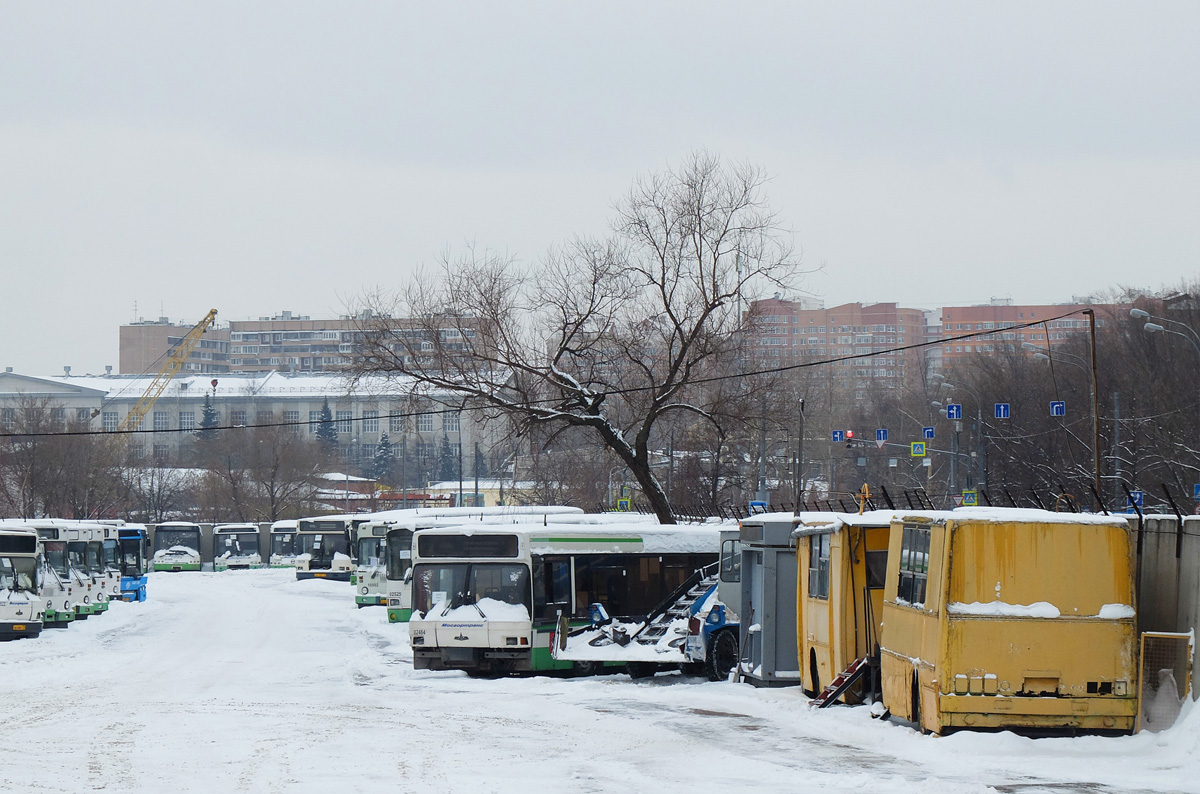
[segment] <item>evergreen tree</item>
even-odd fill
[[[218,413],[212,403],[211,396],[207,391],[204,397],[200,427],[196,434],[199,439],[206,442],[212,441],[217,438],[217,430],[215,429],[219,424],[219,418]]]
[[[319,416],[319,423],[316,433],[316,437],[326,454],[331,455],[337,450],[337,431],[329,404],[325,398]]]
[[[393,465],[392,446],[388,435],[385,431],[381,436],[375,455],[372,470],[372,477],[382,484],[390,484],[392,479]]]
[[[448,438],[447,434],[443,432],[443,438],[441,446],[441,451],[439,463],[439,478],[443,481],[457,480],[458,465],[457,456],[454,452]]]

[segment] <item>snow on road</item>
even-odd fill
[[[32,640],[0,644],[0,792],[298,792],[342,790],[369,792],[650,792],[989,792],[1200,792],[1200,709],[1191,709],[1170,732],[1118,738],[1028,739],[1005,733],[922,737],[906,725],[871,720],[863,707],[811,711],[797,690],[765,690],[668,674],[635,682],[626,677],[471,679],[462,674],[413,671],[405,626],[387,624],[383,608],[356,610],[348,584],[316,580],[297,582],[290,570],[153,575],[147,603],[113,605],[109,613]]]

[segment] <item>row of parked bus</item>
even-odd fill
[[[815,704],[869,702],[932,733],[970,727],[1127,732],[1136,728],[1141,696],[1132,531],[1124,517],[995,508],[965,508],[951,511],[767,514],[730,524],[659,526],[651,517],[595,515],[559,508],[539,515],[383,516],[346,530],[357,542],[356,600],[360,606],[386,601],[390,622],[408,622],[414,667],[486,675],[551,671],[595,672],[620,666],[636,676],[676,667],[720,677],[729,673],[761,686],[796,685],[811,693]]]
[[[21,520],[0,520],[0,639],[37,637],[44,628],[66,628],[74,622],[107,612],[112,601],[144,601],[146,597],[146,570],[147,534],[145,526],[117,521],[90,522],[55,519]]]
[[[569,507],[415,509],[306,519],[271,526],[269,566],[294,565],[297,577],[350,580],[358,607],[385,605],[389,622],[408,624],[415,668],[486,674],[625,670],[635,677],[677,667],[719,679],[731,674],[758,686],[801,686],[818,704],[867,702],[933,733],[967,727],[1130,731],[1136,726],[1143,692],[1135,606],[1133,534],[1126,518],[997,508],[965,508],[952,511],[768,514],[733,522],[665,526],[638,514],[589,515]],[[157,570],[200,569],[200,526],[174,523],[155,527],[152,566]],[[256,524],[213,527],[213,568],[263,567]]]

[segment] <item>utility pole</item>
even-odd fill
[[[1121,505],[1122,472],[1121,461],[1120,415],[1119,392],[1114,391],[1112,395],[1113,407],[1113,435],[1112,454],[1114,465],[1114,505]]]
[[[799,425],[795,457],[793,481],[794,485],[794,503],[796,512],[800,512],[805,490],[803,480],[804,464],[804,443],[805,421],[804,409],[805,401],[801,398],[798,402],[798,411]]]
[[[1101,498],[1101,464],[1099,419],[1097,363],[1095,310],[1091,309],[1086,309],[1082,312],[1087,315],[1089,320],[1090,352],[1093,441],[1094,473],[1094,487],[1097,501]],[[1097,505],[1098,509],[1102,505]]]

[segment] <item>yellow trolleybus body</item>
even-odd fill
[[[875,656],[879,649],[887,555],[893,512],[879,510],[861,514],[804,512],[797,515],[793,536],[797,539],[798,584],[797,591],[797,642],[805,689],[816,694],[857,661]],[[874,687],[870,680],[841,696],[847,702],[861,702],[863,692]]]
[[[922,730],[937,733],[956,728],[1049,729],[1126,732],[1134,730],[1137,711],[1137,645],[1134,605],[1134,570],[1130,529],[1123,518],[1000,508],[965,508],[946,512],[898,513],[892,524],[884,605],[881,659],[884,703],[893,715],[914,721]]]

